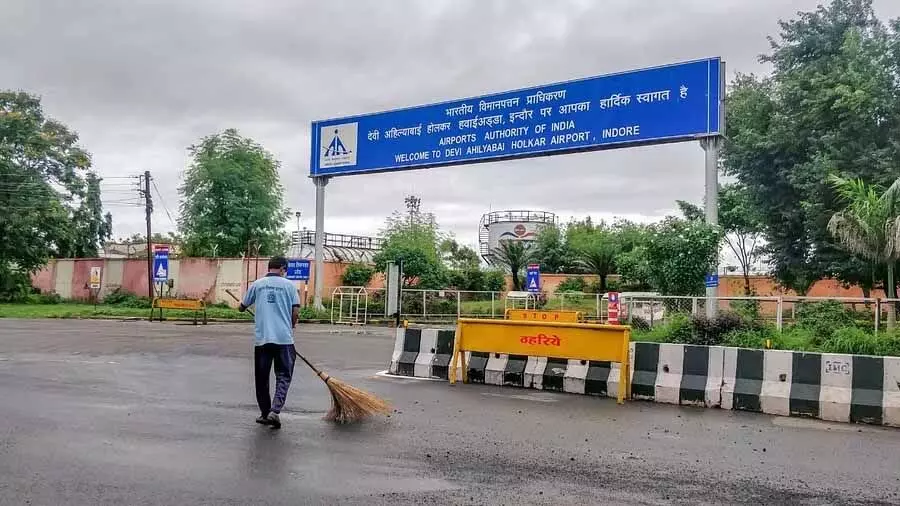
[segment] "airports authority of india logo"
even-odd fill
[[[357,162],[357,142],[358,122],[326,126],[320,128],[320,136],[321,142],[319,162],[319,168],[354,166]]]

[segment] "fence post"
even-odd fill
[[[627,319],[629,325],[632,325],[633,321],[633,310],[634,306],[633,301],[629,300],[627,306],[628,308],[628,312]]]
[[[459,319],[461,315],[461,292],[457,290],[457,318]]]
[[[776,312],[776,329],[780,332],[783,328],[783,297],[779,296],[777,301]]]
[[[422,294],[423,302],[423,308],[422,313],[423,319],[427,318],[426,305],[426,298],[427,292],[423,290]]]
[[[491,318],[493,319],[495,316],[495,298],[493,290],[491,293]]]
[[[690,313],[694,316],[696,316],[698,312],[699,306],[697,297],[693,297],[692,300],[692,313]]]
[[[601,310],[601,294],[597,292],[596,297],[596,311],[597,319],[598,321],[602,321]]]
[[[875,302],[875,314],[874,333],[877,335],[879,332],[881,316],[881,299],[876,297]]]

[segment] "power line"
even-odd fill
[[[151,179],[152,185],[158,196],[166,214],[170,222],[174,226],[178,226],[172,218],[170,213],[158,188],[156,184],[154,179]]]

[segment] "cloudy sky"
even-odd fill
[[[768,49],[766,35],[776,33],[777,20],[816,7],[816,0],[597,0],[421,0],[417,1],[179,0],[0,0],[0,88],[22,89],[42,95],[46,112],[78,131],[101,176],[123,176],[151,170],[172,218],[177,219],[178,186],[187,161],[186,147],[203,136],[232,126],[261,143],[281,161],[288,207],[303,211],[303,225],[313,227],[314,191],[309,175],[309,121],[450,99],[704,57],[722,56],[730,72],[767,72],[756,57]],[[388,213],[402,205],[404,195],[414,193],[462,242],[475,244],[478,218],[488,210],[529,209],[553,211],[564,219],[589,215],[599,219],[617,216],[648,220],[670,213],[677,198],[700,202],[703,192],[703,151],[693,143],[334,179],[327,188],[326,232],[374,235]],[[114,215],[116,236],[126,236],[143,229],[142,210],[125,206],[128,188],[119,180],[109,180],[107,202]],[[875,0],[881,18],[900,16],[900,1]],[[154,216],[158,229],[175,229],[161,204]]]

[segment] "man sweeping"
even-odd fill
[[[295,362],[295,353],[293,330],[298,320],[300,303],[298,293],[293,283],[285,278],[287,267],[287,260],[281,256],[270,259],[266,276],[252,283],[238,309],[242,312],[255,305],[255,331],[254,364],[256,397],[261,414],[255,421],[260,424],[268,425],[276,429],[281,428],[280,413],[284,405],[291,381]],[[274,397],[270,399],[269,388],[269,376],[274,363],[276,383]]]

